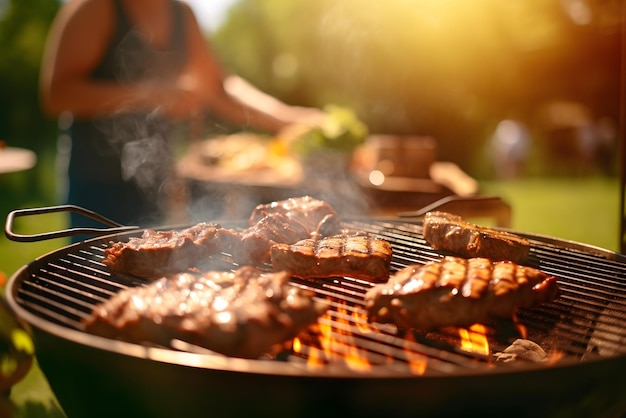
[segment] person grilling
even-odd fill
[[[68,148],[66,203],[86,208],[122,224],[148,227],[160,224],[166,219],[171,195],[176,189],[173,168],[172,140],[179,124],[197,115],[209,113],[243,127],[274,133],[291,124],[313,121],[322,117],[321,110],[287,105],[253,87],[237,77],[225,74],[202,33],[192,10],[187,4],[177,0],[69,0],[63,4],[51,27],[42,63],[40,82],[42,107],[51,116],[58,117],[71,142],[58,141],[60,161]],[[95,226],[93,222],[81,215],[71,213],[70,227]]]

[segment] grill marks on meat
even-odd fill
[[[172,339],[179,339],[226,355],[247,358],[256,358],[269,351],[273,345],[289,340],[317,319],[328,307],[327,303],[314,300],[311,293],[288,284],[289,276],[286,272],[264,273],[248,265],[233,272],[207,272],[201,275],[181,273],[169,278],[162,278],[144,286],[128,288],[118,293],[105,302],[96,306],[90,316],[83,321],[87,331],[100,336],[138,343],[146,342],[168,346]]]
[[[368,317],[371,322],[392,323],[402,328],[413,328],[429,330],[450,326],[464,327],[483,321],[491,317],[511,318],[517,308],[527,308],[556,299],[559,293],[556,278],[534,268],[518,265],[509,261],[494,261],[484,258],[465,259],[449,256],[438,262],[432,262],[418,266],[410,266],[396,272],[387,283],[375,285],[364,295]]]
[[[209,257],[222,253],[231,254],[234,262],[241,265],[250,264],[255,265],[269,263],[271,258],[270,247],[277,243],[290,244],[319,234],[338,231],[338,218],[333,208],[325,202],[308,197],[290,199],[257,207],[250,218],[251,226],[243,231],[227,229],[212,223],[200,223],[189,228],[178,231],[164,231],[146,230],[141,237],[131,237],[128,242],[113,243],[104,252],[105,258],[103,262],[113,272],[133,275],[146,278],[153,278],[178,273],[197,266]]]
[[[271,249],[271,262],[275,271],[288,271],[294,276],[306,279],[346,276],[373,282],[385,282],[388,278],[392,252],[390,244],[386,241],[374,237],[369,234],[361,232],[346,232],[341,234],[317,239],[312,238],[303,240],[291,245],[283,244],[276,244]]]
[[[485,227],[481,227],[468,222],[459,216],[444,212],[430,212],[425,215],[423,223],[423,235],[426,241],[436,250],[445,251],[467,258],[474,257],[484,257],[493,260],[509,260],[521,264],[526,264],[530,250],[530,243],[525,238],[509,233]]]

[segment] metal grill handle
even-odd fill
[[[418,210],[398,213],[397,216],[401,218],[415,218],[422,217],[430,211],[444,211],[457,214],[463,217],[479,217],[488,216],[494,218],[498,227],[510,228],[511,224],[512,209],[510,205],[497,196],[491,196],[475,195],[469,196],[451,195],[443,198]]]
[[[32,242],[78,235],[83,235],[98,236],[138,229],[138,226],[124,226],[101,215],[81,207],[73,205],[61,205],[57,206],[14,210],[8,214],[5,226],[5,235],[11,240],[19,242]],[[90,218],[110,227],[111,228],[72,228],[64,230],[25,235],[14,232],[14,221],[16,217],[31,216],[53,213],[57,212],[74,212]]]

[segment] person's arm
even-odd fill
[[[246,80],[236,75],[228,75],[224,82],[224,87],[226,92],[237,100],[249,106],[277,116],[282,119],[292,123],[306,123],[317,124],[321,122],[320,118],[326,117],[326,114],[320,110],[315,108],[289,105],[266,93],[260,90]]]
[[[272,132],[277,132],[289,125],[296,123],[308,122],[315,123],[322,117],[323,113],[317,109],[294,107],[286,105],[275,98],[262,92],[240,78],[235,76],[226,76],[220,66],[207,41],[202,34],[192,11],[187,5],[185,16],[186,26],[188,30],[189,65],[186,72],[191,86],[205,98],[207,107],[214,113],[223,118],[242,125]]]
[[[49,115],[57,115],[63,112],[70,112],[77,117],[94,117],[126,110],[153,110],[159,107],[172,116],[183,116],[189,109],[198,107],[200,103],[191,103],[194,99],[190,93],[179,89],[177,85],[125,84],[121,84],[115,81],[97,81],[90,78],[91,73],[101,60],[114,29],[114,10],[111,2],[106,0],[69,0],[62,8],[52,25],[43,59],[40,83],[42,107]],[[178,99],[182,95],[189,96],[189,100]]]

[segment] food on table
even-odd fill
[[[270,140],[265,136],[250,132],[240,132],[227,135],[218,135],[201,141],[195,144],[195,154],[200,160],[204,164],[211,166],[223,168],[232,172],[238,172],[252,170],[262,170],[271,167],[270,161],[271,157],[269,148]]]
[[[527,308],[556,299],[559,294],[556,278],[534,268],[519,265],[509,261],[493,261],[486,258],[463,258],[448,256],[441,260],[419,265],[409,266],[394,273],[387,283],[375,285],[365,294],[365,299],[368,318],[371,322],[392,323],[401,328],[413,328],[429,330],[450,326],[464,327],[493,318],[511,318],[517,308]]]
[[[375,237],[367,233],[346,231],[340,234],[328,237],[306,239],[293,244],[276,244],[271,247],[271,262],[275,271],[288,271],[294,276],[306,279],[311,278],[321,278],[347,276],[374,282],[382,282],[388,280],[392,251],[391,246],[387,241]]]
[[[490,228],[475,225],[466,221],[460,216],[444,212],[434,211],[426,214],[423,221],[423,235],[425,239],[434,249],[449,252],[464,257],[485,257],[494,260],[509,260],[521,264],[526,264],[530,250],[530,244],[528,240],[514,234]]]
[[[150,343],[167,346],[175,339],[206,348],[226,355],[247,358],[256,358],[269,351],[273,345],[284,342],[294,337],[327,310],[328,303],[313,298],[312,293],[288,284],[290,276],[284,272],[263,272],[247,265],[233,272],[208,271],[201,275],[185,273],[159,279],[145,286],[133,287],[121,291],[106,301],[94,307],[93,312],[83,321],[86,331],[100,336],[138,343]]]
[[[232,255],[233,261],[239,264],[261,264],[270,262],[270,247],[277,243],[291,244],[303,239],[325,233],[333,233],[339,228],[339,221],[334,209],[325,202],[308,197],[294,198],[257,207],[250,218],[250,227],[242,231],[228,229],[214,223],[201,223],[182,230],[157,231],[149,229],[144,231],[141,237],[132,237],[126,242],[114,242],[105,250],[103,263],[113,272],[133,275],[148,278],[177,273],[197,266],[211,256],[223,253]]]

